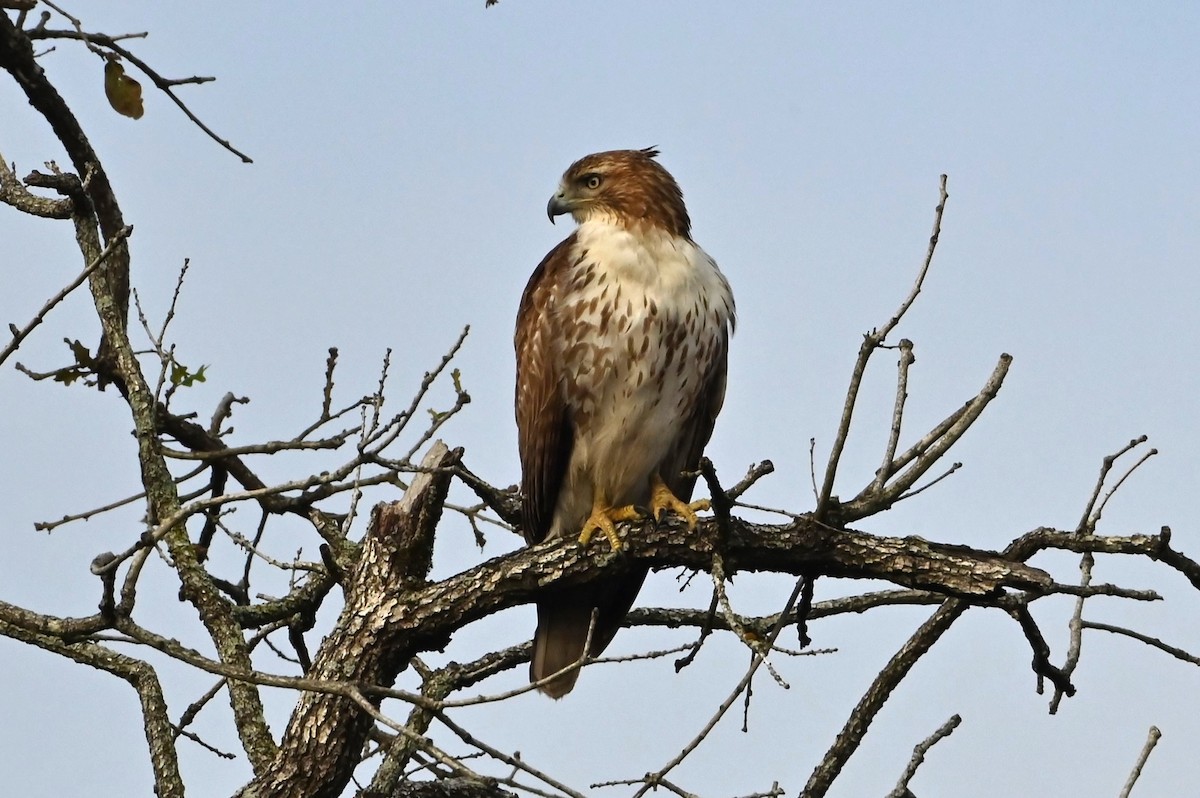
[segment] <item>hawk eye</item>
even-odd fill
[[[584,184],[588,189],[595,190],[601,185],[602,180],[599,174],[587,174],[583,179]]]

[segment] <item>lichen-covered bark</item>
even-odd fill
[[[419,474],[400,501],[376,507],[354,571],[347,576],[345,605],[338,622],[317,653],[309,676],[315,679],[390,686],[415,651],[412,636],[404,636],[393,619],[421,594],[430,563],[434,535],[451,477],[449,469],[461,457],[461,450],[450,451],[439,441],[421,463],[424,469],[446,469]],[[332,798],[340,794],[356,766],[372,720],[347,697],[305,692],[298,701],[273,764],[241,793],[256,798]],[[447,627],[442,633],[445,642],[451,630]]]
[[[103,646],[85,642],[68,643],[56,635],[39,633],[23,626],[13,625],[0,617],[0,634],[63,656],[75,661],[116,675],[134,687],[139,696],[144,720],[144,728],[154,775],[154,787],[157,798],[184,798],[185,792],[174,744],[174,732],[168,715],[166,702],[155,670],[145,662],[113,651]]]

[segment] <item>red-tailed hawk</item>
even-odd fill
[[[570,212],[579,227],[546,256],[531,276],[519,306],[515,337],[517,360],[516,407],[522,475],[524,534],[530,544],[557,537],[577,537],[584,545],[598,532],[615,550],[621,546],[613,523],[642,516],[636,508],[649,508],[656,519],[669,509],[695,528],[697,507],[687,505],[696,479],[681,472],[696,470],[724,397],[728,342],[735,320],[731,289],[715,263],[690,237],[690,221],[679,186],[656,160],[656,149],[601,152],[579,159],[565,173],[547,207],[549,218]],[[609,644],[635,599],[647,572],[642,569],[585,585],[548,592],[537,601],[538,622],[529,676],[536,682],[578,661],[585,650],[592,614],[597,613],[588,653],[598,655]],[[574,688],[577,669],[540,688],[555,699]]]

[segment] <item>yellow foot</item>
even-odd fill
[[[677,498],[657,474],[652,482],[651,511],[656,521],[661,521],[664,513],[669,510],[680,516],[686,521],[689,531],[696,528],[698,521],[696,511],[710,509],[710,502],[706,500],[699,500],[688,504]]]
[[[591,515],[584,524],[579,539],[580,544],[586,545],[596,532],[602,532],[615,552],[621,549],[621,543],[615,529],[615,524],[624,521],[637,520],[643,518],[644,514],[632,505],[617,508],[598,506],[594,507]]]

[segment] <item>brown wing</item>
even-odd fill
[[[704,376],[703,388],[680,434],[670,452],[660,466],[660,474],[666,484],[677,497],[684,501],[689,501],[696,482],[696,476],[683,476],[683,471],[696,472],[705,447],[711,437],[717,416],[723,404],[726,384],[729,334],[727,330],[721,336],[709,372]]]
[[[569,253],[575,241],[574,233],[548,253],[532,274],[520,302],[514,339],[517,362],[515,405],[522,476],[523,514],[523,534],[528,543],[542,542],[549,531],[558,497],[573,448],[573,431],[561,389],[561,363],[554,346],[560,339],[559,323],[555,312],[563,272],[568,266]]]

